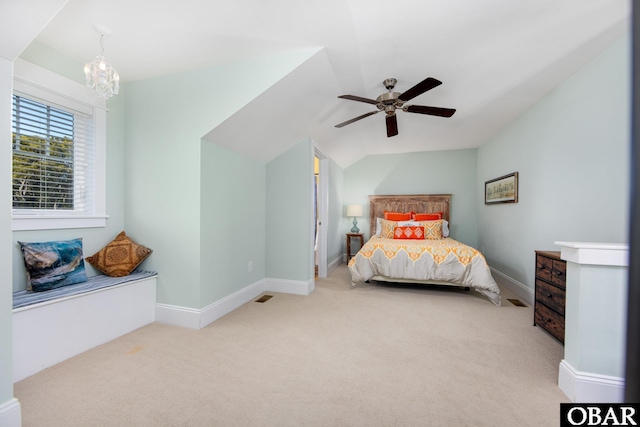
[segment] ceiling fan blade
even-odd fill
[[[424,114],[437,116],[444,117],[451,117],[456,111],[455,109],[435,107],[415,105],[411,105],[409,106],[403,107],[403,111],[414,113]]]
[[[414,98],[422,94],[427,91],[439,86],[442,82],[434,78],[428,77],[428,78],[417,84],[400,95],[399,95],[398,99],[405,102]]]
[[[335,125],[335,127],[340,128],[347,125],[377,113],[381,111],[379,110],[375,110],[377,111],[372,111],[362,115],[349,120],[339,124]]]
[[[378,101],[370,99],[352,95],[340,95],[342,96],[338,96],[338,98],[368,103],[370,104],[377,105]]]
[[[387,137],[391,137],[399,134],[398,133],[397,116],[394,114],[390,115],[386,115],[386,119]]]

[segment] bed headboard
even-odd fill
[[[450,204],[451,194],[423,195],[370,195],[370,232],[369,236],[374,236],[376,227],[376,218],[384,218],[384,211],[399,212],[415,212],[422,213],[443,212],[443,219],[450,221]]]

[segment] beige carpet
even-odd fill
[[[18,382],[14,391],[22,406],[23,426],[437,426],[559,426],[559,403],[568,401],[557,385],[558,367],[563,355],[563,346],[544,331],[532,325],[533,307],[517,307],[505,300],[515,296],[503,291],[503,307],[496,307],[477,292],[371,285],[351,286],[344,264],[327,279],[316,280],[316,290],[309,296],[278,294],[265,303],[250,302],[200,331],[155,323]]]

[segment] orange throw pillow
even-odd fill
[[[402,221],[411,220],[412,214],[412,212],[405,213],[384,211],[384,218],[385,220],[396,221]]]
[[[413,219],[417,221],[421,221],[436,220],[442,219],[442,212],[436,212],[432,213],[415,213]]]
[[[424,231],[424,227],[420,226],[397,226],[394,230],[394,239],[418,239],[423,240],[425,237]]]

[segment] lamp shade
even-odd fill
[[[362,217],[363,215],[363,209],[361,205],[348,205],[347,210],[347,217]]]

